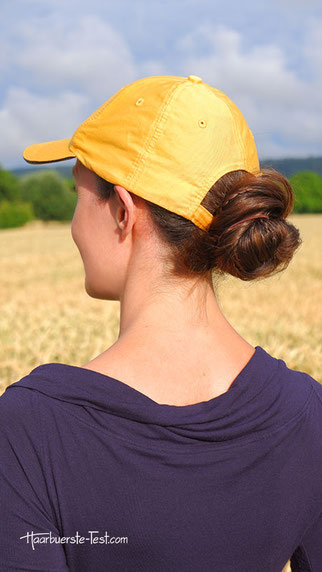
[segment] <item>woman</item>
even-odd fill
[[[196,77],[156,76],[139,80],[121,89],[78,128],[71,139],[30,146],[23,155],[29,163],[43,163],[77,157],[74,174],[78,199],[71,230],[84,264],[87,294],[95,298],[120,301],[120,330],[117,342],[82,367],[56,363],[39,365],[21,380],[10,385],[1,397],[2,515],[3,570],[90,571],[157,571],[280,572],[290,558],[293,570],[322,570],[322,387],[306,373],[289,369],[283,360],[271,356],[260,346],[254,347],[229,324],[216,299],[213,278],[228,273],[243,280],[257,280],[286,268],[301,241],[298,229],[286,220],[295,200],[288,181],[274,170],[260,170],[254,139],[241,113],[228,97]]]

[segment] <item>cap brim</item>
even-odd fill
[[[29,146],[24,150],[23,154],[23,158],[29,163],[35,164],[56,162],[65,160],[75,158],[75,154],[69,149],[69,145],[72,139],[63,139],[49,142],[36,144]]]

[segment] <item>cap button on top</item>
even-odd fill
[[[199,77],[194,75],[189,75],[188,80],[189,80],[194,83],[202,83],[203,80]]]

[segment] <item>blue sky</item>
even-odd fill
[[[231,0],[90,0],[2,0],[0,26],[0,162],[5,169],[26,165],[22,158],[22,150],[29,144],[50,140],[71,137],[77,126],[103,102],[124,85],[148,75],[197,75],[212,86],[225,92],[240,108],[254,134],[260,159],[322,155],[322,4],[320,0],[273,0],[269,1]]]

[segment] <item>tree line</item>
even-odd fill
[[[40,171],[18,177],[11,172],[0,168],[0,228],[19,227],[34,219],[45,221],[71,221],[77,202],[73,179],[63,177],[56,171]],[[290,183],[294,191],[295,197],[293,213],[322,213],[322,176],[318,173],[311,171],[301,171],[289,177]]]
[[[46,221],[71,221],[77,201],[77,195],[74,191],[74,183],[71,179],[61,177],[57,172],[48,170],[30,174],[19,178],[9,171],[0,168],[0,228],[8,228],[21,226],[30,221],[36,219]]]

